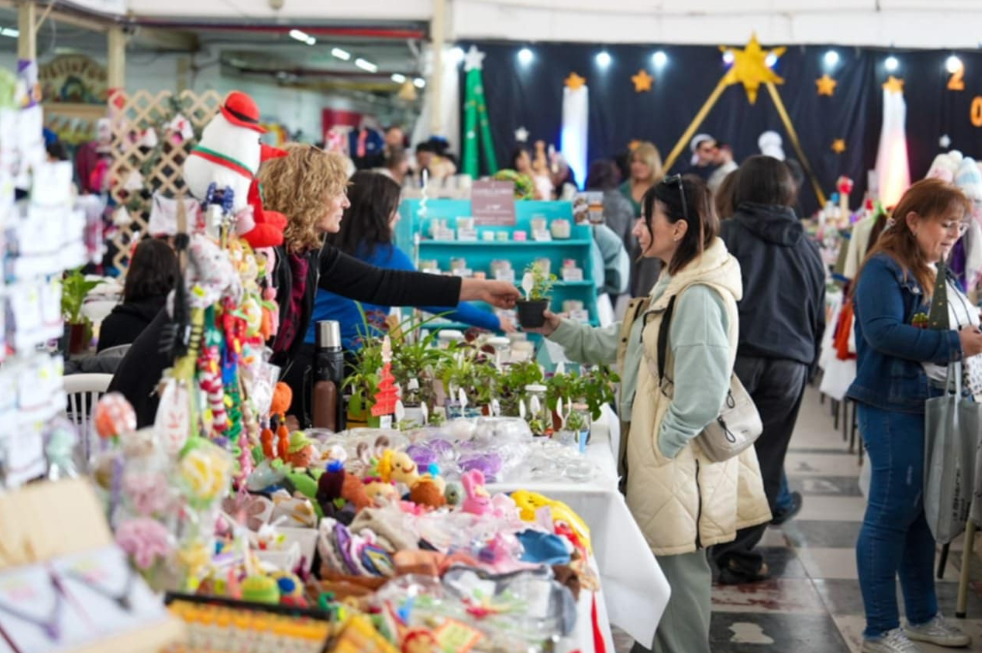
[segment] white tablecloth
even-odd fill
[[[562,501],[581,516],[590,528],[594,555],[601,578],[601,596],[605,599],[598,604],[599,621],[608,641],[607,651],[614,652],[607,625],[607,619],[647,647],[653,640],[655,631],[667,604],[670,593],[669,585],[618,490],[615,458],[619,439],[619,424],[611,411],[605,408],[605,415],[594,426],[585,456],[600,468],[600,473],[588,483],[512,483],[491,485],[488,490],[506,492],[525,489]]]

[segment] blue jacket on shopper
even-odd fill
[[[921,363],[926,361],[942,365],[962,359],[963,353],[957,332],[923,329],[911,325],[912,319],[917,312],[929,313],[930,306],[921,287],[913,276],[909,274],[889,255],[881,253],[869,259],[864,266],[854,293],[855,329],[857,356],[857,376],[846,394],[850,399],[882,409],[915,414],[924,413],[926,399],[941,394],[941,390],[931,386]]]

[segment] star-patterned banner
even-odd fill
[[[883,64],[887,55],[881,51],[836,47],[839,59],[835,66],[825,65],[826,46],[795,47],[782,52],[781,44],[729,45],[728,66],[718,46],[664,46],[664,65],[657,65],[652,56],[656,47],[635,45],[609,46],[610,64],[602,68],[596,61],[598,46],[583,44],[534,44],[535,59],[525,66],[515,57],[522,44],[479,43],[486,56],[483,69],[484,89],[498,160],[506,158],[518,141],[519,130],[531,142],[539,139],[560,146],[564,92],[569,88],[589,86],[587,160],[625,156],[632,141],[653,141],[665,160],[723,79],[729,80],[709,108],[699,129],[731,145],[738,161],[759,152],[758,139],[763,132],[773,130],[781,135],[788,158],[800,159],[787,126],[791,126],[823,192],[831,194],[840,175],[855,179],[851,205],[860,203],[879,148],[885,83],[901,84],[907,110],[906,131],[911,178],[923,177],[935,155],[952,147],[982,159],[982,52],[957,52],[964,63],[963,90],[949,90],[951,74],[944,70],[949,51],[898,52],[899,68],[888,73]],[[802,209],[809,213],[818,206],[815,190],[810,187],[802,193]],[[685,141],[672,172],[683,172],[688,164],[688,145]],[[749,75],[746,62],[765,61]],[[772,93],[782,99],[780,108]]]

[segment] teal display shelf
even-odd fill
[[[599,323],[596,302],[596,284],[593,277],[594,245],[591,228],[586,225],[572,225],[570,240],[532,241],[531,222],[534,218],[544,218],[550,223],[556,219],[565,219],[572,223],[572,204],[568,202],[516,201],[516,225],[504,227],[477,227],[478,241],[434,240],[430,238],[432,219],[446,220],[449,228],[456,229],[456,218],[472,216],[470,200],[427,200],[425,219],[419,216],[421,200],[402,200],[400,207],[400,220],[396,227],[396,245],[412,254],[417,263],[421,260],[435,261],[442,271],[450,271],[452,259],[465,259],[469,270],[486,272],[489,279],[492,260],[509,260],[519,283],[525,267],[539,258],[549,258],[552,272],[560,276],[564,260],[574,260],[583,273],[583,281],[557,281],[553,287],[551,309],[559,313],[565,300],[580,300],[588,312],[593,326]],[[483,232],[506,232],[510,236],[507,241],[483,241]],[[433,328],[450,328],[467,329],[466,325],[442,322],[433,324]],[[513,241],[513,231],[526,231],[527,241]]]

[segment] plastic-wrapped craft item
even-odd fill
[[[531,441],[532,433],[526,421],[520,418],[510,417],[484,417],[478,419],[476,425],[474,439],[484,441],[492,440],[498,442],[518,442]]]

